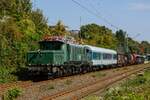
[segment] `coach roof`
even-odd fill
[[[111,54],[116,54],[118,53],[114,50],[108,49],[97,47],[92,46],[88,45],[85,45],[85,47],[95,52],[110,53]]]

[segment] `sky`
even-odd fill
[[[150,0],[74,0],[83,6],[87,9],[91,11],[89,12],[71,0],[33,0],[33,5],[34,9],[38,8],[42,10],[44,14],[48,19],[48,24],[50,25],[54,25],[60,20],[67,26],[68,26],[70,30],[78,30],[81,25],[87,25],[85,24],[95,23],[99,25],[104,25],[109,28],[113,30],[114,32],[119,29],[122,29],[127,32],[129,36],[136,40],[140,41],[145,40],[150,42]]]

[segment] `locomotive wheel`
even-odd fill
[[[54,79],[54,74],[52,73],[47,73],[47,79]]]
[[[80,72],[80,67],[76,67],[76,74],[79,74]]]
[[[58,77],[63,76],[63,71],[61,70],[59,70],[58,75]]]
[[[91,71],[90,66],[91,65],[87,65],[87,72],[90,72]]]
[[[72,69],[68,69],[67,71],[67,75],[72,75]]]

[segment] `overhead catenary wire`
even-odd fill
[[[93,15],[102,20],[108,24],[112,27],[118,30],[119,28],[115,25],[114,25],[108,21],[108,20],[103,17],[102,16],[100,12],[96,10],[97,13],[94,12],[83,5],[77,1],[75,0],[70,0],[85,10],[89,13]]]
[[[33,8],[36,9],[36,5],[37,1],[35,0],[33,0]]]
[[[115,24],[114,26],[111,22],[110,24],[110,20],[109,22],[105,17],[103,17],[100,10],[97,10],[95,6],[91,3],[88,5],[92,6],[90,7],[93,8],[97,14],[101,16],[101,17],[105,22],[111,26],[117,28],[115,29],[119,29]]]

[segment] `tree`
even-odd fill
[[[31,0],[1,0],[0,3],[0,13],[1,17],[4,16],[11,16],[17,20],[18,21],[23,17],[27,17],[30,13],[32,9],[32,7]]]
[[[55,26],[51,26],[50,28],[51,30],[51,34],[57,36],[64,36],[69,34],[70,33],[66,30],[66,26],[62,23],[63,22],[59,20]]]
[[[126,32],[122,31],[124,30],[118,30],[120,31],[116,31],[116,36],[121,45],[126,45],[124,44],[126,40]]]
[[[48,28],[47,21],[48,21],[46,17],[45,18],[41,10],[40,9],[36,9],[36,10],[31,12],[30,18],[33,22],[35,25],[36,29],[36,33],[42,35],[48,33],[49,33]]]
[[[114,36],[111,30],[105,27],[106,26],[101,26],[94,23],[90,24],[81,26],[80,31],[79,37],[83,39],[84,39],[85,44],[95,45],[96,46],[108,48],[112,48],[115,49],[116,47],[116,42],[117,44],[116,38],[113,38]]]
[[[128,52],[128,48],[126,39],[126,35],[127,33],[126,32],[122,30],[118,30],[117,32],[116,30],[116,37],[118,42],[117,46],[118,44],[117,49],[117,51],[121,53],[123,53]]]
[[[144,54],[149,54],[150,52],[150,43],[147,41],[142,41],[140,47],[141,51],[143,51]],[[143,49],[144,50],[142,50],[142,49]]]
[[[140,43],[139,42],[134,40],[130,37],[128,37],[128,44],[129,52],[132,53],[140,54],[140,48],[139,47]]]
[[[13,67],[24,66],[25,64],[26,59],[25,56],[27,52],[27,51],[32,50],[38,47],[37,43],[45,33],[49,33],[48,25],[47,24],[47,20],[44,16],[41,10],[38,9],[34,11],[33,9],[32,11],[32,5],[31,0],[0,0],[0,43],[0,66],[4,66],[10,68],[8,67]]]

